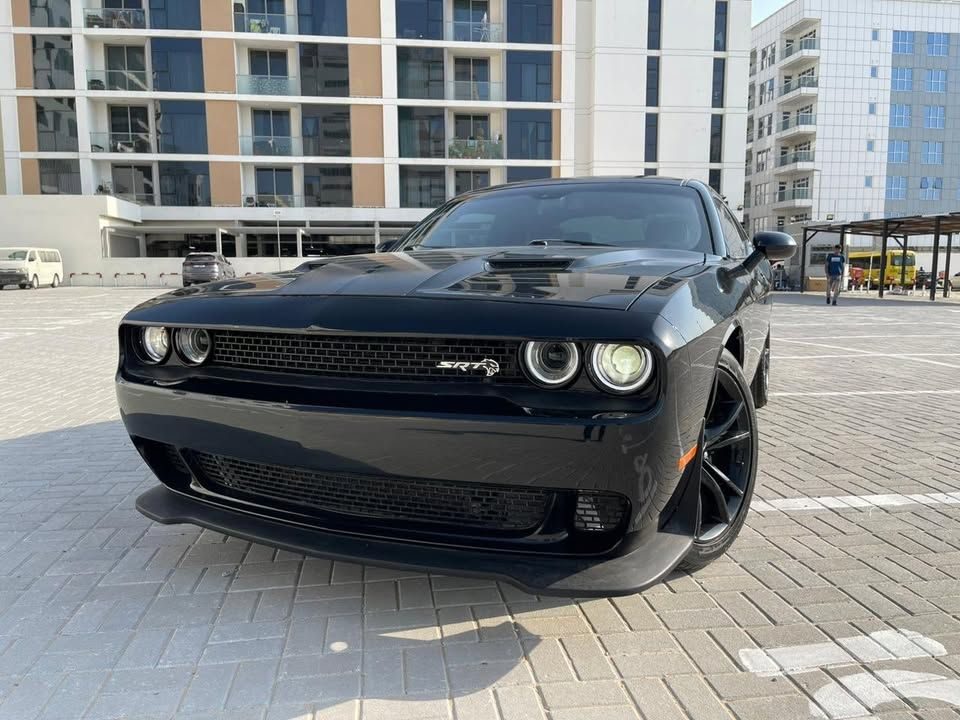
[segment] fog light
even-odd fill
[[[588,493],[578,493],[575,511],[574,524],[575,529],[586,532],[607,532],[617,529],[623,521],[628,511],[628,502],[625,497],[615,494],[590,492]]]

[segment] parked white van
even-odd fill
[[[62,259],[59,251],[55,249],[43,248],[19,247],[21,248],[0,248],[0,290],[7,285],[18,285],[21,289],[38,288],[43,284],[54,288],[58,287],[64,277]]]

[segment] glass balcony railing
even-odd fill
[[[783,119],[780,124],[779,131],[785,131],[792,128],[816,126],[816,116],[813,114],[801,114],[789,118]]]
[[[478,21],[454,21],[446,24],[445,39],[449,41],[476,42],[503,42],[503,24]]]
[[[87,89],[98,91],[117,91],[142,92],[150,90],[147,72],[143,70],[87,70]]]
[[[153,145],[148,132],[133,133],[129,132],[112,132],[108,133],[91,133],[91,152],[129,153],[148,153],[153,152]]]
[[[272,194],[256,193],[258,194],[245,195],[241,198],[243,207],[291,208],[296,207],[304,207],[304,200],[303,196],[280,194]]]
[[[490,140],[453,138],[450,142],[448,149],[448,157],[454,159],[503,159],[503,141]]]
[[[264,33],[277,34],[297,34],[297,16],[269,13],[235,12],[234,17],[234,28],[236,32]]]
[[[262,95],[277,95],[290,96],[299,95],[299,87],[298,78],[285,76],[237,75],[237,90],[239,94]]]
[[[303,154],[302,138],[286,136],[240,136],[240,151],[242,155],[273,156],[299,156]]]
[[[781,190],[777,191],[776,202],[786,202],[798,200],[810,200],[812,196],[810,188],[795,188],[793,189]]]
[[[447,99],[461,101],[503,101],[503,84],[499,82],[479,81],[459,81],[455,80],[447,82]]]
[[[84,9],[84,24],[86,28],[146,29],[146,12],[141,8],[113,8],[93,7]]]
[[[113,192],[112,195],[117,198],[143,205],[155,205],[155,199],[153,193],[135,193]]]
[[[818,88],[818,77],[802,76],[785,83],[782,85],[780,95],[784,96],[792,92],[801,88]]]
[[[302,138],[303,150],[304,156],[349,156],[351,153],[351,144],[349,138],[335,138],[311,136],[307,136]]]
[[[784,50],[783,59],[786,59],[800,51],[807,50],[818,50],[820,46],[818,38],[804,38],[797,42],[786,46]]]
[[[815,156],[814,151],[810,150],[806,151],[799,151],[782,155],[778,159],[778,167],[782,167],[798,163],[813,162]]]

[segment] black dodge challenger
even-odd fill
[[[629,594],[660,580],[677,566],[695,570],[724,552],[743,526],[756,475],[758,436],[755,408],[766,403],[769,365],[771,263],[790,258],[796,247],[789,235],[761,232],[751,242],[722,199],[702,183],[650,177],[553,180],[508,185],[458,196],[437,209],[385,253],[313,259],[294,271],[226,280],[175,291],[138,306],[121,321],[117,392],[123,420],[136,448],[162,483],[139,497],[138,510],[161,523],[190,523],[262,543],[336,559],[500,578],[535,593],[579,596]]]

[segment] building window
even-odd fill
[[[489,170],[457,170],[455,173],[455,195],[459,195],[465,192],[489,187],[490,183],[490,174]]]
[[[721,192],[721,169],[709,169],[708,182],[709,186],[719,193]]]
[[[914,54],[914,41],[915,33],[911,31],[893,31],[893,54]]]
[[[871,115],[876,115],[877,113],[877,105],[875,102],[872,102],[868,103],[868,114]]]
[[[871,40],[875,41],[879,41],[880,37],[880,34],[879,29],[872,29],[871,32]]]
[[[349,69],[347,44],[301,44],[299,48],[300,56],[301,94],[305,96],[328,96],[342,97],[349,96]]]
[[[349,207],[353,206],[352,187],[352,165],[311,165],[304,165],[304,183],[305,207]]]
[[[553,99],[552,76],[552,54],[548,52],[535,52],[507,51],[506,56],[507,101],[536,102],[549,102]]]
[[[875,141],[873,140],[867,140],[867,152],[874,152],[875,150]]]
[[[511,159],[552,159],[552,111],[528,110],[507,110],[507,157]]]
[[[153,151],[150,139],[149,115],[148,108],[144,106],[136,106],[120,105],[108,107],[110,126],[110,132],[106,142],[101,145],[96,149],[112,152],[131,152],[147,153]]]
[[[773,66],[776,62],[776,43],[773,43],[761,50],[761,69]]]
[[[444,99],[444,73],[443,50],[439,48],[398,47],[398,96],[402,98],[425,99]]]
[[[398,112],[399,146],[400,157],[413,158],[445,158],[445,111],[441,108],[399,107]]]
[[[864,181],[864,187],[868,188],[872,188],[873,186],[873,177],[871,176],[865,176]]]
[[[941,200],[942,196],[943,181],[942,177],[921,177],[920,182],[920,200]]]
[[[72,27],[70,0],[30,0],[30,18],[32,27]]]
[[[927,56],[949,56],[949,34],[940,32],[927,32]]]
[[[291,138],[291,119],[289,110],[269,109],[253,109],[252,114],[253,135],[251,145],[241,149],[241,154],[268,155],[296,155],[305,154],[298,150],[294,150]]]
[[[647,113],[645,120],[645,148],[644,161],[648,163],[657,162],[658,158],[658,114],[654,113]]]
[[[249,68],[251,76],[275,78],[285,78],[289,76],[286,50],[271,51],[259,50],[249,50]]]
[[[728,2],[725,0],[717,0],[715,8],[715,24],[714,47],[714,51],[727,51],[727,45],[728,9]]]
[[[137,203],[154,205],[153,167],[149,165],[113,165],[111,173],[114,195]]]
[[[491,96],[490,69],[490,62],[489,58],[465,57],[456,57],[454,63],[453,100],[476,100],[487,101],[497,98],[497,94]]]
[[[79,160],[53,159],[39,159],[40,188],[41,194],[72,194],[77,195],[81,194],[81,182],[79,164]]]
[[[549,44],[553,42],[553,0],[507,0],[507,41],[522,43],[542,43]]]
[[[723,131],[723,115],[716,114],[711,116],[710,146],[709,159],[709,163],[722,163]]]
[[[258,206],[293,207],[297,205],[295,201],[293,187],[293,173],[291,168],[260,167],[255,169],[255,183]]]
[[[924,141],[922,145],[921,163],[927,165],[942,165],[944,162],[944,143],[939,141]]]
[[[398,38],[409,39],[443,39],[443,0],[396,0],[396,32]]]
[[[725,58],[714,58],[713,63],[712,98],[712,108],[722,108],[724,104],[725,70]]]
[[[195,154],[206,154],[208,150],[205,105],[204,101],[182,101],[160,100],[156,120],[158,153]]]
[[[871,66],[870,73],[870,77],[873,78],[878,78],[878,66]]]
[[[906,104],[891,104],[890,126],[896,128],[907,128],[911,126],[911,106]]]
[[[897,91],[911,91],[913,88],[913,69],[904,67],[894,67],[892,70],[892,90]]]
[[[161,91],[204,92],[204,80],[202,43],[200,39],[162,38],[154,37],[151,41],[151,49],[154,90]]]
[[[303,35],[346,36],[347,32],[346,0],[298,0],[298,32]]]
[[[926,77],[926,89],[928,92],[945,93],[946,91],[947,79],[947,74],[946,70],[927,70]]]
[[[38,141],[38,150],[42,152],[78,152],[77,118],[74,98],[35,98]]]
[[[32,39],[34,82],[34,88],[43,90],[54,89],[66,89],[71,90],[75,89],[72,40],[70,36],[34,35]]]
[[[152,28],[197,30],[201,29],[200,9],[201,3],[196,0],[149,0],[150,12],[150,24]]]
[[[349,106],[341,105],[312,105],[304,104],[301,109],[302,117],[302,132],[305,156],[349,156],[351,152],[351,119]]]
[[[659,87],[660,65],[660,58],[656,56],[647,57],[646,94],[646,105],[649,107],[655,107],[659,105]]]
[[[92,79],[88,85],[89,89],[101,89],[127,91],[145,91],[149,89],[146,70],[146,48],[142,46],[110,45],[105,47],[106,69],[105,76],[106,84],[102,83],[97,79]]]
[[[886,200],[902,200],[906,199],[907,178],[904,176],[887,176],[886,191]]]
[[[909,160],[909,142],[904,140],[890,139],[888,149],[888,163],[893,164],[906,164]]]
[[[507,171],[507,182],[517,182],[546,179],[551,178],[551,169],[548,167],[524,167],[508,166]]]
[[[924,106],[924,127],[927,129],[944,129],[945,125],[945,106]]]
[[[661,50],[662,7],[662,0],[648,0],[648,29],[647,48],[651,50]]]
[[[209,165],[205,162],[159,162],[158,166],[161,197],[162,204],[168,206],[211,206],[210,192]]]
[[[445,169],[439,168],[401,166],[399,171],[400,177],[400,207],[428,208],[440,206],[446,199],[445,177]]]

